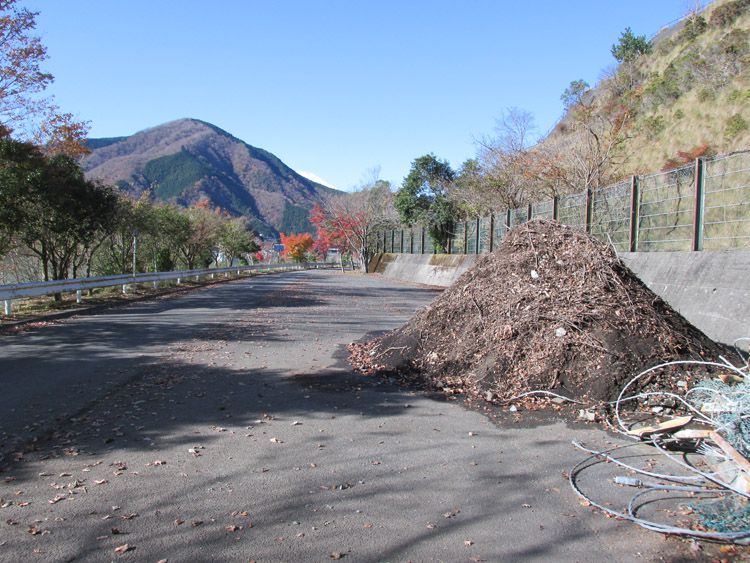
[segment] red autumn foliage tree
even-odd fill
[[[342,253],[350,253],[356,257],[362,268],[366,269],[368,262],[374,253],[376,232],[396,223],[396,213],[392,203],[393,197],[388,182],[375,179],[356,191],[331,198],[324,207],[316,206],[311,213],[311,221],[318,229],[319,248],[327,250],[331,246],[339,247]]]
[[[351,249],[343,232],[332,223],[329,219],[329,215],[323,207],[316,203],[310,211],[310,221],[316,228],[317,236],[313,245],[312,249],[319,257],[324,258],[330,248],[338,248],[342,252],[351,252]]]
[[[282,256],[290,258],[296,262],[304,262],[307,251],[312,247],[314,242],[313,238],[309,233],[293,234],[287,235],[283,233],[280,233],[280,239],[285,248],[282,253]]]

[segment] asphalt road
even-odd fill
[[[598,514],[579,503],[563,475],[582,455],[569,444],[574,437],[599,446],[612,438],[592,427],[556,421],[528,424],[512,414],[498,424],[453,402],[438,400],[350,372],[344,345],[371,332],[392,329],[436,296],[434,291],[376,277],[317,271],[250,278],[198,290],[168,299],[133,304],[0,339],[0,561],[328,561],[339,558],[351,561],[646,561],[679,558],[685,545]]]

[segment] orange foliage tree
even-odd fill
[[[281,256],[290,258],[296,262],[304,262],[307,251],[313,246],[314,242],[313,237],[308,233],[293,234],[287,235],[283,233],[280,233],[281,244],[285,245]]]

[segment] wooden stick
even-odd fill
[[[741,470],[750,475],[750,462],[727,441],[726,439],[716,432],[712,432],[711,436],[711,440],[725,452],[738,466]]]

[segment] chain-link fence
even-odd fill
[[[629,251],[630,240],[631,193],[632,189],[631,182],[622,182],[613,186],[598,190],[592,191],[592,218],[590,231],[592,235],[605,242],[612,244],[617,251],[625,252]]]
[[[750,152],[715,158],[706,162],[704,173],[703,234],[703,248],[707,250],[715,250],[750,247]]]
[[[587,231],[620,252],[635,251],[666,251],[750,249],[750,150],[706,159],[668,171],[635,177],[608,187],[567,195],[521,207],[498,212],[493,215],[456,223],[446,252],[475,254],[488,252],[498,247],[510,229],[533,219],[540,218],[554,220],[566,225]],[[387,252],[433,253],[436,249],[426,234],[423,245],[421,228],[405,233],[401,230],[388,231],[378,237]]]
[[[691,250],[693,237],[695,198],[695,166],[689,165],[669,171],[643,176],[639,182],[640,201],[638,207],[638,249],[642,251],[682,251]]]

